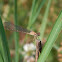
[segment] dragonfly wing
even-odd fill
[[[4,22],[4,27],[7,31],[8,30],[19,32],[30,33],[30,31],[26,29],[24,29],[20,26],[15,25],[10,22]]]
[[[4,28],[7,30],[13,31],[26,33],[30,35],[37,36],[38,34],[33,31],[28,31],[30,30],[25,29],[20,26],[15,25],[10,22],[4,22]]]

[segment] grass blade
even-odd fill
[[[46,1],[47,0],[41,0],[43,1],[40,0],[40,1],[39,3],[39,0],[35,0],[33,2],[33,3],[31,11],[31,14],[29,20],[28,27],[26,28],[30,29],[32,25],[35,21],[40,12],[41,9]],[[40,3],[40,5],[38,4]]]
[[[4,62],[4,51],[2,46],[2,42],[1,35],[0,36],[0,59],[2,59],[2,61],[0,60],[2,62]]]
[[[15,62],[18,62],[19,60],[19,55],[18,50],[19,46],[18,41],[18,33],[16,32],[14,32],[15,38]],[[17,24],[17,0],[14,0],[15,9],[14,12],[14,20],[16,26]]]
[[[49,10],[51,4],[51,0],[48,0],[48,4],[46,8],[44,16],[42,22],[40,29],[40,35],[39,39],[41,39],[42,41],[44,34],[47,23],[47,21]]]
[[[0,51],[0,61],[3,62],[4,62],[4,60],[1,50]]]
[[[0,16],[0,32],[2,40],[3,49],[4,51],[4,56],[5,62],[11,62],[10,54],[7,41],[4,29],[1,18]]]
[[[48,38],[46,43],[45,44],[41,54],[40,55],[39,60],[38,58],[38,62],[45,62],[46,59],[52,48],[54,43],[55,43],[55,41],[57,38],[62,28],[62,10],[59,15],[53,28]]]

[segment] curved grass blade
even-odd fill
[[[38,62],[45,62],[47,57],[48,57],[49,54],[52,48],[54,43],[55,43],[55,41],[57,38],[62,28],[62,10],[59,15],[53,28],[48,38],[46,43],[45,44],[41,54],[40,55],[39,60],[38,58]]]
[[[10,54],[7,41],[4,29],[1,18],[0,16],[0,34],[2,39],[2,43],[4,52],[4,56],[5,62],[11,62]]]

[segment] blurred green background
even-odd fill
[[[15,6],[14,1],[15,0],[0,0],[0,14],[2,18],[2,21],[3,23],[7,21],[13,23],[14,25],[14,18],[16,14],[16,16],[17,22],[15,24],[17,23],[17,25],[21,26],[26,29],[32,30],[38,33],[39,31],[40,33],[40,27],[42,27],[42,22],[43,19],[45,14],[45,10],[46,10],[49,12],[47,13],[46,13],[48,17],[47,18],[47,22],[45,26],[44,35],[43,33],[42,39],[40,36],[40,38],[43,43],[46,42],[47,39],[52,29],[53,25],[54,25],[57,18],[59,14],[62,9],[62,0],[51,0],[50,6],[48,7],[50,7],[49,10],[46,9],[46,8],[48,4],[48,0],[46,1],[42,7],[42,9],[41,9],[39,14],[35,22],[33,23],[29,22],[31,14],[30,11],[31,13],[32,4],[33,0],[17,0],[17,7],[14,7]],[[36,43],[32,41],[34,41],[33,38],[34,40],[33,36],[27,35],[24,33],[21,32],[17,33],[18,42],[17,40],[18,44],[18,51],[19,53],[18,58],[18,62],[35,62],[35,47],[36,49],[35,44]],[[62,56],[61,58],[57,56],[61,53],[58,53],[58,52],[62,46],[61,47],[62,37],[62,31],[61,31],[52,49],[46,61],[47,62],[61,62],[62,60]],[[12,31],[5,30],[5,33],[7,38],[10,51],[11,58],[12,62],[15,62],[15,43],[14,32]],[[3,62],[3,59],[1,54],[3,54],[3,52],[2,43],[0,42],[0,52],[1,50],[0,55],[0,61]],[[33,17],[34,17],[36,13],[34,12],[37,10],[34,10]],[[1,35],[0,37],[0,41],[3,41],[1,39]],[[16,8],[17,11],[14,11],[15,9]],[[32,24],[30,28],[30,23]],[[17,12],[15,15],[14,12]],[[39,2],[41,1],[43,0],[39,0]],[[42,30],[44,28],[41,28],[41,29]],[[37,6],[36,8],[38,9]],[[40,3],[39,4],[40,6]]]

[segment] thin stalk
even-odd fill
[[[19,60],[19,55],[18,50],[19,46],[18,41],[18,33],[16,32],[14,32],[15,38],[15,62],[18,62]],[[17,0],[14,0],[15,9],[14,12],[14,20],[16,26],[17,24]]]
[[[38,58],[38,62],[45,62],[53,46],[55,42],[55,41],[57,38],[62,28],[62,10],[59,15],[53,28],[45,44],[41,54],[40,55],[39,60]]]
[[[49,10],[51,4],[51,0],[48,0],[48,4],[46,8],[44,16],[42,22],[40,29],[40,35],[39,39],[41,39],[42,41],[44,34],[46,28],[47,22],[47,21]]]

